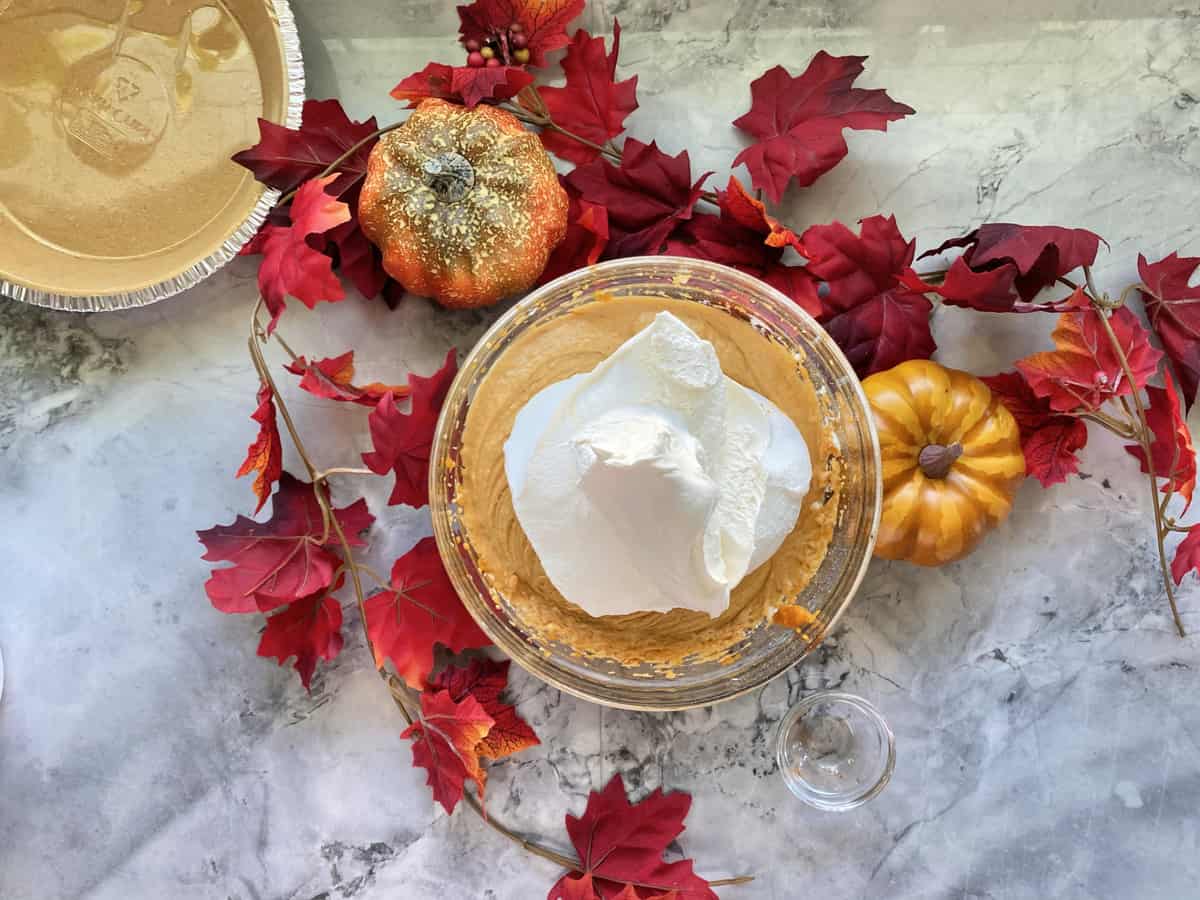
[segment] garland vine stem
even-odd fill
[[[362,578],[364,574],[385,588],[387,583],[372,569],[358,562],[344,529],[333,511],[328,478],[339,475],[372,475],[371,470],[355,467],[334,467],[319,469],[312,460],[263,354],[262,344],[273,338],[294,361],[299,358],[279,333],[267,334],[260,320],[263,301],[261,295],[253,307],[250,324],[249,351],[255,370],[268,390],[311,482],[323,517],[323,532],[320,543],[327,542],[331,529],[341,547],[345,563],[338,570],[349,571],[367,647],[374,662],[377,658],[373,641],[367,631],[366,598]],[[486,813],[478,798],[469,790],[464,790],[463,798],[484,823],[525,850],[559,865],[570,872],[584,872],[581,862],[522,836]],[[379,673],[406,723],[411,726],[417,717],[408,705],[413,702],[412,691],[404,682],[385,669],[378,669]],[[751,882],[753,875],[709,881],[712,886],[731,886]],[[343,159],[338,159],[320,178],[330,173]],[[356,146],[343,155],[346,159],[356,151]],[[394,125],[380,131],[393,130]]]
[[[1099,293],[1095,285],[1090,265],[1083,265],[1086,293],[1131,388],[1132,401],[1138,427],[1133,435],[1142,449],[1149,483],[1151,504],[1154,512],[1156,541],[1162,579],[1176,629],[1180,637],[1186,637],[1186,631],[1176,602],[1165,545],[1165,537],[1168,532],[1168,527],[1164,520],[1165,501],[1170,499],[1171,491],[1167,492],[1164,502],[1160,504],[1156,469],[1151,449],[1150,430],[1146,416],[1146,409],[1141,394],[1141,387],[1135,380],[1126,354],[1109,320],[1111,311],[1123,303],[1133,286],[1122,292],[1119,304],[1113,304],[1107,296]],[[1125,410],[1129,412],[1129,403],[1124,403]],[[1172,483],[1168,472],[1168,486]]]

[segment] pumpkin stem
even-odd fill
[[[455,203],[461,200],[473,186],[475,178],[475,172],[469,161],[457,152],[447,151],[424,161],[422,165],[424,183],[433,191],[439,201],[445,203]]]
[[[922,471],[927,477],[939,479],[946,477],[955,461],[960,457],[963,451],[962,445],[957,442],[951,445],[929,444],[922,449],[918,457],[918,463]]]

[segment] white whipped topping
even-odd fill
[[[550,385],[531,398],[519,412],[505,447],[505,467],[516,515],[549,578],[562,595],[594,617],[687,608],[716,617],[728,608],[731,589],[773,554],[794,527],[812,475],[807,445],[793,422],[768,400],[723,375],[714,348],[670,313],[659,313],[652,324],[631,338],[594,369]]]

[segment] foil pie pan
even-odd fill
[[[0,293],[27,303],[63,310],[94,312],[143,306],[171,296],[198,283],[232,259],[259,228],[279,196],[229,159],[235,152],[258,141],[258,117],[298,128],[304,96],[304,70],[294,19],[286,0],[0,0],[0,257]]]

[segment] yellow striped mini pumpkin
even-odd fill
[[[875,553],[885,559],[904,559],[923,566],[936,566],[957,560],[973,550],[986,533],[1008,517],[1014,495],[1026,473],[1017,422],[984,382],[972,375],[925,360],[912,360],[866,378],[863,385],[875,419],[881,449],[883,496],[881,523]]]

